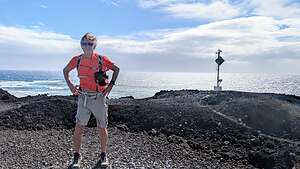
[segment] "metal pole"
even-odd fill
[[[218,63],[217,74],[217,87],[219,87],[219,69],[220,65]],[[218,55],[218,60],[220,57],[220,51],[219,49],[217,53]]]
[[[217,73],[217,87],[219,87],[219,66],[218,64]]]
[[[219,49],[218,50],[216,53],[217,55],[217,59],[215,61],[217,64],[218,65],[217,70],[217,84],[218,85],[214,86],[214,90],[217,91],[221,91],[222,89],[220,85],[220,84],[222,80],[221,78],[220,80],[220,66],[224,61],[224,60],[220,55],[220,53],[223,51]]]

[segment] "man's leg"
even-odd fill
[[[106,100],[104,96],[98,96],[97,99],[93,100],[91,107],[91,109],[97,121],[97,125],[99,140],[101,151],[102,152],[106,153],[108,140],[108,133],[107,129],[108,121],[108,107],[106,103]]]
[[[81,161],[80,149],[82,140],[82,136],[84,132],[84,127],[82,126],[77,122],[75,128],[73,139],[74,153],[73,160],[71,165],[70,168],[75,169],[79,169]]]
[[[107,167],[109,164],[107,155],[106,151],[107,153],[107,147],[108,137],[108,133],[107,128],[102,126],[103,127],[98,126],[99,137],[99,141],[101,148],[100,161],[101,161],[100,165],[103,166]]]
[[[82,136],[84,132],[84,127],[82,126],[78,123],[76,123],[74,134],[73,138],[74,148],[75,154],[76,152],[79,153],[80,151],[80,149],[82,140]]]
[[[84,128],[87,124],[89,120],[91,112],[90,111],[85,105],[85,103],[84,103],[86,98],[81,93],[78,97],[77,109],[76,118],[76,124],[73,139],[74,152],[73,161],[71,165],[71,168],[75,168],[78,169],[80,166],[81,160],[81,156],[80,151],[82,140],[82,136],[84,132]]]
[[[98,127],[99,141],[101,148],[101,152],[105,152],[106,153],[108,138],[108,133],[107,128],[102,128]]]
[[[108,108],[104,96],[98,96],[97,99],[94,100],[91,106],[91,109],[97,121],[97,125],[99,141],[100,145],[101,152],[100,157],[101,166],[105,166],[107,167],[109,163],[108,164],[107,152],[108,134],[107,128],[108,122]]]
[[[76,120],[76,124],[73,138],[74,150],[76,154],[76,152],[79,153],[80,151],[80,149],[82,140],[82,136],[84,132],[84,128],[87,124],[89,120],[91,112],[84,104],[85,96],[81,94],[78,97],[77,110],[76,117],[75,115]]]

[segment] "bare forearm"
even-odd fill
[[[111,81],[115,82],[116,81],[119,74],[119,69],[115,69],[117,70],[114,70],[113,75]]]
[[[65,70],[63,71],[64,77],[65,79],[69,88],[73,86],[73,85],[69,78],[69,72]]]

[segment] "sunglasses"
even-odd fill
[[[94,44],[95,43],[85,42],[81,42],[81,45],[84,46],[93,46]]]

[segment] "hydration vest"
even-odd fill
[[[98,54],[95,55],[97,55],[98,63],[98,67],[97,69],[93,69],[93,66],[86,66],[88,67],[94,71],[93,76],[94,80],[97,85],[103,86],[107,85],[107,82],[108,76],[105,71],[102,70],[103,60],[102,56]],[[77,68],[78,76],[80,79],[85,78],[88,76],[86,75],[82,75],[82,73],[79,68],[81,63],[81,61],[83,54],[80,54],[77,61]],[[91,59],[93,59],[94,55],[94,53],[92,57]],[[96,89],[98,92],[98,87]]]

